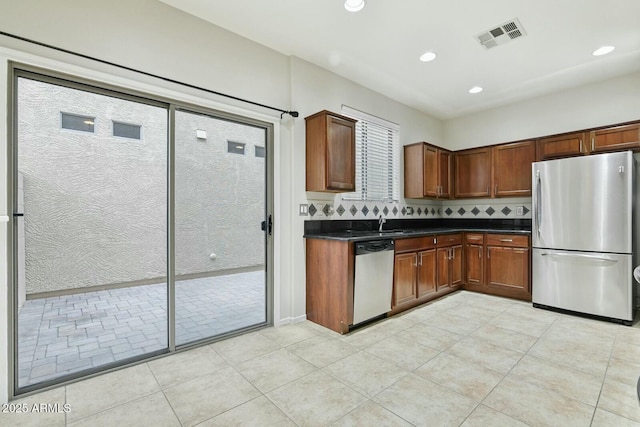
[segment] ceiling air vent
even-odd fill
[[[477,35],[476,38],[485,49],[489,49],[506,43],[512,40],[527,35],[518,19],[514,18],[494,28],[488,30]]]

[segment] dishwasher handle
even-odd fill
[[[370,253],[374,253],[378,252],[394,250],[394,240],[376,240],[374,241],[369,241],[356,243],[355,251],[355,255],[362,255]]]

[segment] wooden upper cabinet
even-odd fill
[[[350,192],[355,191],[355,128],[356,120],[327,111],[322,111],[306,118],[306,191],[329,192]]]
[[[636,149],[640,148],[640,124],[633,124],[631,125],[625,125],[604,129],[595,130],[590,132],[590,151],[594,153],[619,150]]]
[[[491,166],[492,164],[491,147],[480,148],[458,151],[455,154],[455,190],[454,194],[455,198],[480,197],[487,197],[491,196]]]
[[[440,198],[449,198],[451,185],[451,152],[439,148],[423,142],[404,146],[404,198],[421,198],[425,197]]]
[[[438,150],[438,182],[440,186],[440,191],[439,198],[451,198],[451,165],[452,153],[448,151],[444,150]]]
[[[499,145],[493,147],[493,197],[506,197],[531,196],[531,163],[535,161],[535,141],[525,141],[521,142]]]
[[[539,139],[537,145],[537,160],[543,160],[586,154],[588,153],[587,140],[587,134],[582,132],[574,133],[555,136]]]

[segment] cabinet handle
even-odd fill
[[[495,196],[498,192],[498,184],[495,184],[494,194]]]
[[[595,147],[595,137],[592,137],[591,142],[591,151],[594,151]]]
[[[452,260],[455,259],[455,252],[454,248],[451,248],[451,258]]]
[[[583,153],[583,141],[581,138],[579,141],[579,152],[582,153]]]
[[[476,241],[482,239],[479,237],[467,237],[468,240],[471,240]]]
[[[500,239],[501,242],[513,242],[513,239],[509,239],[505,238],[504,239]]]
[[[480,246],[478,246],[478,254],[479,258],[482,258],[482,251]]]
[[[453,241],[456,239],[454,238],[449,238],[449,241]]]
[[[417,267],[418,265],[417,261],[417,257],[416,255],[415,260],[413,264],[414,267]]]
[[[437,239],[438,238],[434,237],[433,242],[435,244],[437,244]]]
[[[490,257],[490,248],[487,248],[487,259],[491,258]]]
[[[419,257],[419,266],[422,266],[422,252]]]

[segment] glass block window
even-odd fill
[[[243,155],[245,154],[245,143],[243,143],[232,141],[227,141],[227,149],[228,153],[238,154]]]
[[[259,146],[255,146],[255,157],[265,158],[265,147]]]
[[[113,121],[113,136],[141,140],[141,125],[130,124]]]
[[[66,113],[62,112],[61,115],[61,128],[66,129],[84,132],[94,133],[94,129],[95,117],[89,116]]]

